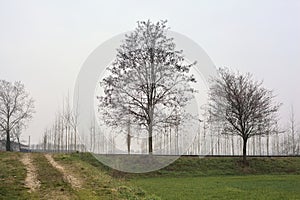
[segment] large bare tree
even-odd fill
[[[183,119],[184,113],[184,107],[188,104],[192,97],[193,90],[188,84],[195,81],[194,77],[189,74],[190,67],[196,63],[186,64],[182,52],[175,49],[175,44],[172,38],[167,38],[167,32],[166,21],[154,23],[147,21],[145,22],[138,22],[137,28],[131,33],[127,35],[123,43],[117,51],[117,56],[114,62],[108,69],[109,75],[102,80],[101,85],[104,89],[104,95],[100,97],[100,111],[102,111],[106,124],[124,129],[128,126],[129,120],[132,128],[136,125],[144,127],[148,135],[148,151],[151,155],[153,151],[152,137],[154,132],[162,128],[167,124],[173,126]]]
[[[4,80],[0,80],[0,128],[1,132],[5,132],[6,136],[6,151],[12,151],[10,143],[11,135],[12,130],[18,126],[22,125],[26,125],[26,122],[31,119],[34,112],[34,102],[32,98],[30,98],[29,93],[26,92],[24,85],[20,82],[16,82],[12,83]]]
[[[209,104],[209,108],[211,120],[216,121],[222,124],[222,133],[226,135],[236,135],[242,137],[243,141],[243,161],[246,163],[247,142],[250,137],[259,136],[269,135],[274,132],[273,129],[277,119],[276,114],[280,106],[281,105],[274,102],[274,96],[271,91],[263,87],[262,82],[258,82],[253,79],[251,74],[242,74],[238,72],[234,72],[226,68],[224,68],[219,70],[219,77],[214,78],[210,87]]]

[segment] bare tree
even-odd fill
[[[291,110],[289,122],[289,133],[290,133],[288,137],[289,138],[289,142],[288,143],[289,147],[287,147],[291,150],[289,152],[293,155],[297,154],[296,153],[297,147],[297,142],[296,135],[297,137],[297,132],[296,128],[297,130],[296,123],[295,114],[293,104],[291,107]]]
[[[69,95],[65,97],[63,97],[63,102],[61,110],[57,111],[55,115],[55,119],[50,129],[46,128],[44,133],[42,136],[42,143],[44,143],[44,139],[46,135],[47,139],[47,142],[45,150],[58,151],[58,152],[63,151],[71,151],[75,150],[76,152],[78,145],[77,140],[78,140],[77,136],[78,128],[78,114],[77,105],[75,105],[73,110],[71,107]]]
[[[34,111],[34,104],[33,99],[29,97],[29,93],[26,92],[24,85],[20,82],[16,82],[12,83],[4,80],[0,80],[0,131],[6,133],[6,150],[11,151],[10,141],[11,135],[11,131],[19,124],[26,124],[27,121],[32,118]]]
[[[43,137],[43,151],[46,151],[47,149],[47,145],[48,147],[47,143],[48,145],[48,130],[45,130]]]
[[[74,145],[74,149],[73,150],[77,151],[77,138],[78,120],[79,114],[78,109],[78,105],[73,106],[74,109],[72,110],[70,118],[70,124],[72,128],[73,132],[73,136],[74,136],[71,140],[72,144]]]
[[[117,56],[113,64],[108,69],[109,74],[101,83],[104,89],[105,96],[99,97],[100,103],[99,109],[103,114],[106,125],[125,128],[128,122],[129,117],[132,125],[142,126],[148,134],[148,151],[151,155],[153,151],[152,139],[154,132],[159,132],[166,123],[174,126],[178,121],[182,121],[184,111],[183,107],[188,104],[194,91],[188,84],[190,82],[195,82],[194,76],[188,74],[190,67],[195,64],[184,64],[184,57],[181,51],[177,51],[172,38],[168,38],[166,34],[167,30],[165,21],[154,23],[149,21],[145,22],[139,22],[137,27],[131,34],[127,35],[123,43],[117,51]]]
[[[276,114],[280,106],[281,105],[273,102],[274,98],[272,91],[266,89],[262,86],[262,82],[253,81],[252,75],[248,73],[244,75],[242,74],[233,72],[226,68],[219,70],[219,77],[213,79],[213,82],[210,89],[210,100],[209,105],[212,119],[224,123],[223,129],[222,133],[226,135],[235,135],[240,136],[243,140],[243,160],[246,164],[247,144],[248,139],[256,135],[261,136],[273,133],[273,128],[276,123]]]

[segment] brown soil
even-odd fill
[[[37,178],[36,168],[35,167],[32,162],[31,154],[27,153],[25,153],[21,159],[21,161],[26,167],[27,172],[27,176],[25,180],[25,186],[29,188],[30,190],[31,193],[40,187],[40,182]]]

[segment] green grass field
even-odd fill
[[[124,174],[133,184],[139,186],[144,189],[149,193],[155,194],[163,199],[254,199],[300,199],[300,157],[290,158],[248,158],[249,165],[245,166],[240,162],[240,158],[195,158],[183,157],[178,160],[169,166],[165,168],[155,172],[144,174]]]
[[[248,158],[249,165],[245,166],[240,162],[241,158],[212,158],[182,157],[168,167],[154,172],[143,174],[133,174],[123,173],[110,169],[98,162],[90,155],[84,156],[79,154],[75,155],[78,159],[83,159],[84,161],[93,165],[99,169],[107,171],[112,177],[124,178],[134,185],[140,187],[148,193],[154,194],[162,199],[254,199],[300,199],[300,157],[290,158],[281,157],[273,158]]]
[[[132,183],[145,189],[149,193],[155,194],[163,199],[169,200],[180,199],[184,200],[197,199],[300,199],[300,175],[250,175],[246,176],[231,176],[209,177],[182,177],[176,178],[168,177],[138,178],[131,180]]]
[[[26,172],[26,168],[20,160],[25,154],[20,153],[0,152],[0,199],[73,199],[105,199],[119,200],[117,199],[129,200],[188,199],[283,199],[300,199],[300,157],[284,158],[249,158],[249,166],[243,166],[239,158],[206,158],[200,159],[196,157],[182,157],[168,167],[154,172],[142,174],[134,174],[124,173],[111,169],[97,161],[91,154],[85,153],[63,154],[52,154],[53,159],[81,182],[81,186],[78,188],[71,187],[70,183],[63,178],[63,174],[49,163],[44,154],[38,153],[34,153],[30,154],[32,161],[36,168],[37,177],[41,184],[39,189],[33,192],[29,193],[25,185]]]

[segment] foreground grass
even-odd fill
[[[41,186],[38,191],[37,190],[34,194],[37,198],[38,199],[46,199],[44,200],[53,199],[78,199],[78,198],[75,191],[71,188],[71,185],[64,180],[62,174],[50,164],[43,154],[39,153],[34,153],[32,157],[33,157],[33,164],[36,166],[38,178],[41,184]]]
[[[139,186],[144,188],[147,192],[155,194],[166,200],[180,199],[184,200],[185,199],[189,200],[194,199],[279,199],[300,199],[300,175],[252,175],[248,176],[233,176],[211,177],[183,177],[179,178],[165,177],[143,178],[136,178],[130,181]]]
[[[64,200],[91,199],[96,200],[100,199],[106,200],[110,199],[115,200],[123,199],[142,200],[150,200],[161,199],[153,195],[148,195],[145,191],[138,187],[134,186],[125,180],[114,178],[108,174],[107,169],[89,154],[53,154],[54,159],[59,163],[64,166],[65,169],[73,175],[81,179],[81,188],[73,188],[69,182],[63,178],[63,174],[51,165],[42,153],[31,153],[32,162],[36,169],[37,178],[40,182],[40,187],[36,190],[30,193],[28,188],[25,187],[25,181],[27,174],[26,168],[21,161],[23,154],[14,152],[0,152],[0,199],[7,200],[28,199],[33,200],[37,199],[58,200]]]
[[[53,155],[54,159],[61,164],[73,174],[80,178],[82,182],[82,188],[76,191],[77,196],[81,199],[110,199],[115,200],[119,199],[146,200],[150,200],[161,199],[153,195],[148,195],[145,191],[138,187],[131,184],[123,179],[114,178],[108,174],[108,168],[105,167],[90,154],[57,154]]]
[[[26,176],[26,170],[22,163],[20,161],[21,154],[19,153],[4,152],[0,152],[0,199],[5,199],[9,200],[14,199],[32,199],[32,196],[27,192],[29,188],[25,188],[25,183],[24,183]]]
[[[109,168],[103,165],[90,155],[80,154],[72,155],[85,162],[114,177],[122,178],[129,181],[134,185],[141,187],[149,193],[154,194],[164,199],[300,199],[300,157],[286,158],[249,158],[249,166],[244,166],[241,162],[241,158],[212,158],[182,157],[169,166],[154,172],[143,174],[135,174],[123,173]]]
[[[242,165],[239,158],[205,158],[201,159],[197,158],[185,157],[179,159],[169,166],[154,172],[143,174],[133,174],[123,173],[109,168],[103,165],[90,154],[86,153],[62,154],[53,154],[53,158],[69,172],[81,181],[81,188],[73,188],[68,181],[64,180],[62,173],[52,166],[42,153],[35,153],[31,154],[33,162],[37,169],[36,174],[41,184],[40,188],[30,194],[24,183],[26,176],[26,171],[25,167],[20,160],[23,154],[14,152],[0,152],[0,199],[92,199],[140,199],[144,200],[165,199],[300,199],[300,157],[290,158],[249,158],[249,166]]]
[[[164,168],[154,172],[143,174],[131,174],[119,172],[112,170],[108,171],[114,176],[127,178],[132,183],[144,189],[149,193],[155,194],[163,199],[242,199],[300,199],[300,157],[253,158],[248,158],[249,165],[243,165],[240,158],[210,157],[206,158],[188,157],[182,157],[170,165]]]

